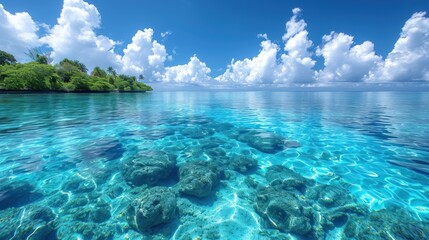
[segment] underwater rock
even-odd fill
[[[260,187],[252,181],[248,180],[246,184],[257,190],[254,206],[255,209],[269,225],[283,232],[295,234],[307,239],[325,239],[329,231],[335,228],[343,228],[341,239],[429,239],[429,223],[414,220],[409,213],[399,207],[392,207],[378,211],[370,212],[367,206],[359,203],[342,185],[333,185],[317,184],[312,180],[307,179],[283,166],[273,166],[267,169],[265,177],[270,186]]]
[[[250,188],[256,189],[260,186],[258,182],[252,177],[251,176],[247,176],[244,181],[244,184]]]
[[[48,198],[47,202],[50,207],[57,208],[62,206],[67,202],[69,198],[68,194],[58,193],[56,193],[56,194]]]
[[[102,158],[109,161],[121,158],[125,150],[122,145],[120,141],[115,138],[103,138],[92,141],[85,144],[85,147],[81,151],[82,158],[86,161],[93,161],[99,158]]]
[[[351,238],[367,240],[372,239],[413,239],[429,239],[429,223],[425,222],[419,222],[415,220],[404,210],[398,207],[389,207],[389,208],[376,211],[369,213],[369,215],[361,216],[352,216],[344,228],[344,234],[346,238]]]
[[[80,194],[80,196],[71,198],[71,199],[62,209],[61,215],[62,214],[70,215],[75,221],[101,223],[107,221],[111,216],[110,212],[111,208],[110,204],[100,198],[94,199],[91,200],[87,198],[87,194]]]
[[[145,232],[150,230],[154,226],[165,223],[171,222],[176,216],[177,201],[175,195],[172,191],[165,187],[154,187],[146,190],[142,192],[140,196],[130,204],[127,210],[127,220],[130,226],[137,231],[141,232]]]
[[[270,186],[257,190],[255,202],[255,208],[260,215],[273,227],[278,229],[283,232],[296,234],[306,238],[324,239],[326,232],[338,226],[343,226],[348,220],[350,215],[362,216],[367,214],[367,209],[361,205],[357,204],[346,190],[339,186],[331,185],[315,185],[315,181],[304,177],[284,166],[276,165],[268,168],[265,177]]]
[[[18,224],[19,221],[16,221],[16,219],[20,218],[24,211],[16,208],[6,208],[6,210],[4,210],[0,211],[0,230],[1,228],[0,235],[0,239],[11,239],[14,235],[15,229],[17,228]]]
[[[70,239],[70,237],[76,234],[81,234],[85,239],[98,240],[109,240],[113,239],[115,227],[115,225],[104,223],[100,224],[100,223],[85,222],[77,221],[68,221],[63,223],[59,226],[58,233],[58,239]]]
[[[312,185],[315,183],[311,180],[307,179],[300,175],[296,173],[292,170],[284,166],[280,165],[275,165],[270,167],[269,167],[267,171],[265,176],[267,180],[271,186],[281,185],[282,188],[286,189],[291,190],[295,189],[303,193],[307,185]]]
[[[250,146],[262,152],[267,153],[276,153],[284,150],[286,146],[285,143],[286,140],[282,137],[273,133],[262,130],[256,129],[234,129],[227,133],[228,136],[242,142],[246,143]]]
[[[91,210],[87,208],[84,208],[80,209],[76,210],[78,211],[74,211],[73,218],[74,220],[79,221],[85,222],[89,222],[89,218]]]
[[[345,189],[341,187],[334,185],[327,185],[323,184],[314,187],[308,190],[305,196],[309,199],[316,201],[323,206],[329,208],[335,207],[344,206],[348,204],[355,203],[349,192]]]
[[[214,137],[212,137],[208,138],[200,139],[199,142],[198,140],[200,148],[205,150],[219,147],[221,145],[226,143],[226,142],[218,138]]]
[[[97,186],[94,180],[82,178],[82,177],[75,176],[70,179],[70,180],[63,184],[62,189],[67,192],[78,193],[86,193],[91,192],[95,190]]]
[[[179,168],[179,191],[185,194],[197,197],[205,197],[209,196],[212,191],[216,186],[219,182],[220,174],[219,170],[214,166],[208,162],[189,162]]]
[[[200,146],[188,146],[182,151],[180,155],[184,158],[194,159],[197,158],[202,158],[204,153],[204,149]]]
[[[334,227],[340,227],[346,224],[349,220],[351,216],[366,216],[369,212],[367,206],[355,203],[349,203],[349,204],[336,207],[332,208],[323,208],[319,209],[321,216],[319,217],[315,216],[315,218],[320,220],[319,224],[325,228],[330,229]]]
[[[98,223],[104,222],[108,220],[111,216],[109,209],[103,208],[98,208],[90,212],[90,218],[93,222]]]
[[[182,128],[181,134],[187,137],[195,139],[199,139],[207,137],[212,135],[215,133],[213,129],[205,127],[187,127],[183,129]]]
[[[32,207],[19,208],[21,209],[13,208],[9,208],[0,212],[0,239],[9,239],[14,240],[27,239],[31,240],[46,239],[52,239],[49,237],[55,236],[55,225],[54,221],[56,217],[54,213],[49,208],[40,206],[30,206]]]
[[[0,210],[12,207],[19,207],[38,200],[44,196],[41,193],[35,192],[33,186],[26,182],[19,181],[8,183],[1,187],[0,188]]]
[[[31,220],[41,220],[47,222],[54,220],[56,217],[56,216],[52,211],[50,208],[42,206],[35,206],[30,209],[30,211],[29,216]]]
[[[274,187],[268,187],[257,190],[255,202],[255,209],[271,226],[284,232],[296,234],[302,236],[307,236],[311,234],[313,229],[311,224],[312,210],[310,206],[304,201],[291,192],[284,190],[278,186]]]
[[[72,198],[67,202],[68,203],[64,205],[63,209],[66,211],[70,209],[77,208],[87,205],[89,202],[88,198],[84,196],[77,196]]]
[[[152,185],[163,179],[167,178],[171,173],[175,167],[176,161],[176,156],[162,151],[152,150],[142,152],[132,159],[127,160],[123,162],[122,167],[122,173],[127,182],[128,183],[135,186],[140,186],[144,184]]]
[[[215,160],[216,160],[220,159],[225,158],[227,153],[222,148],[216,147],[217,148],[212,148],[205,151],[206,155],[210,157],[210,159]]]
[[[251,170],[255,169],[258,165],[258,161],[255,159],[254,158],[242,155],[241,155],[236,154],[232,155],[230,161],[229,159],[229,164],[230,168],[234,170],[243,174],[246,173]]]
[[[110,197],[108,198],[114,199],[118,197],[123,193],[124,189],[120,186],[115,185],[113,186],[109,186],[106,190],[106,195]]]
[[[95,207],[90,207],[88,208],[80,208],[75,210],[77,211],[74,211],[73,218],[78,221],[84,222],[88,222],[101,223],[107,221],[111,216],[110,212],[110,208]]]
[[[392,226],[391,231],[392,235],[398,239],[418,239],[416,240],[425,239],[429,239],[429,224],[418,223],[402,222],[403,223],[398,223]]]

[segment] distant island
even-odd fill
[[[50,66],[48,57],[35,51],[30,50],[28,55],[34,60],[32,62],[24,63],[18,63],[13,55],[1,50],[0,51],[0,91],[7,92],[7,91],[54,92],[106,92],[110,91],[139,92],[151,91],[153,90],[150,86],[138,81],[136,77],[117,73],[112,67],[108,67],[107,71],[96,66],[88,76],[88,70],[84,64],[78,61],[65,58],[60,63]],[[144,76],[140,75],[138,79],[142,80]]]

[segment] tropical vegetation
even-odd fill
[[[65,58],[57,64],[53,65],[49,64],[49,60],[47,56],[42,54],[31,52],[28,54],[34,61],[26,63],[18,63],[13,55],[0,50],[0,90],[10,90],[49,91],[80,92],[78,91],[152,91],[151,87],[137,80],[136,76],[130,76],[122,74],[117,74],[115,70],[110,66],[107,71],[96,66],[89,75],[88,70],[84,64],[78,61]],[[143,76],[139,76],[139,80],[143,80]]]

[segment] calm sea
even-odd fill
[[[154,92],[150,93],[0,95],[0,239],[239,239],[348,239],[374,235],[376,240],[391,236],[397,239],[429,238],[426,222],[429,221],[429,92]]]

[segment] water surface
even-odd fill
[[[160,239],[249,239],[321,238],[334,239],[350,236],[351,221],[366,221],[372,212],[387,211],[386,221],[395,221],[396,209],[401,209],[414,221],[422,223],[429,220],[429,93],[422,92],[214,92],[155,92],[142,94],[64,94],[0,95],[0,238],[37,239],[41,236],[50,239],[143,239],[153,237]],[[351,195],[349,201],[365,208],[364,213],[346,212],[346,217],[316,234],[317,223],[311,216],[312,233],[301,235],[297,231],[287,232],[291,227],[276,227],[276,220],[258,210],[256,198],[266,186],[275,188],[266,173],[273,166],[283,165],[305,178],[307,190],[285,189],[303,199],[309,196],[307,192],[318,186],[337,186]],[[130,226],[128,207],[137,195],[155,186],[169,188],[177,200],[177,211],[172,221],[141,231]],[[202,197],[190,196],[178,190],[181,179],[177,170],[193,161],[213,162],[224,168],[209,196]],[[130,176],[124,176],[124,164],[138,157],[164,154],[173,155],[175,167],[162,180],[153,182],[147,187],[130,183]],[[309,199],[304,207],[327,218],[333,208]],[[232,163],[238,156],[257,160],[258,167],[241,169]],[[424,231],[418,230],[415,236],[426,236]],[[412,233],[405,225],[401,231]]]

